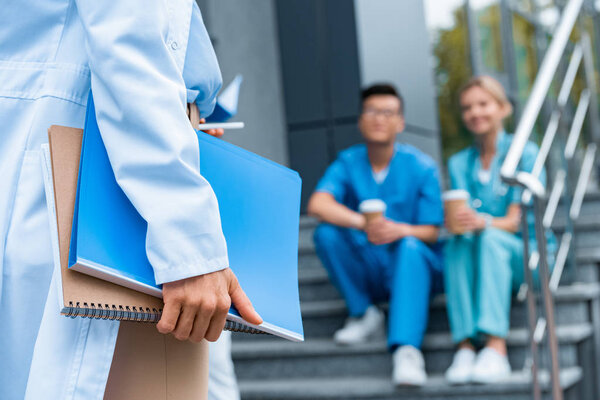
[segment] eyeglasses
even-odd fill
[[[384,117],[385,119],[389,119],[400,114],[397,110],[389,109],[380,109],[368,107],[364,109],[363,108],[362,114],[364,117],[369,118],[374,118],[380,115]]]

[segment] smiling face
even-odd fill
[[[493,134],[503,129],[503,121],[510,113],[510,106],[499,101],[489,92],[478,86],[472,86],[464,91],[460,97],[460,103],[462,118],[468,130],[478,136],[482,135]]]
[[[404,129],[404,119],[401,113],[401,103],[399,98],[393,95],[381,95],[372,95],[366,98],[363,103],[363,109],[359,121],[359,128],[367,144],[389,144],[394,142],[397,134]]]

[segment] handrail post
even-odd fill
[[[583,52],[585,74],[587,87],[590,92],[590,103],[588,109],[588,114],[590,125],[590,141],[600,146],[600,122],[597,95],[597,89],[595,75],[595,71],[592,45],[591,40],[587,32],[584,31],[581,40]]]
[[[539,357],[538,345],[534,337],[537,317],[537,309],[534,291],[534,283],[532,271],[530,267],[529,231],[527,218],[521,217],[521,226],[524,246],[523,261],[524,274],[527,291],[526,301],[527,301],[529,337],[530,341],[530,348],[532,360],[531,369],[533,400],[541,400],[542,396],[538,373]],[[521,202],[521,215],[526,217],[528,209],[528,204]]]
[[[583,52],[584,68],[585,72],[587,89],[590,91],[590,101],[588,109],[588,114],[591,131],[590,140],[597,144],[600,142],[600,123],[598,115],[597,86],[596,85],[595,72],[593,56],[591,44],[591,40],[587,32],[584,31],[582,35],[581,42]]]
[[[545,199],[541,196],[534,194],[534,206],[536,239],[539,255],[540,254],[538,271],[544,305],[544,309],[547,325],[548,343],[551,359],[551,376],[553,400],[563,400],[563,393],[560,381],[560,374],[558,344],[555,327],[554,310],[554,304],[552,294],[549,287],[549,277],[548,256],[545,231],[542,220],[543,218]]]

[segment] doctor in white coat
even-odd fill
[[[48,222],[39,157],[40,146],[47,141],[47,128],[53,124],[82,128],[90,86],[94,94],[98,123],[118,182],[148,224],[146,250],[158,283],[163,283],[165,306],[158,330],[184,340],[216,340],[222,330],[231,301],[248,321],[257,324],[261,322],[228,266],[227,254],[214,193],[199,171],[199,153],[195,134],[186,116],[186,102],[195,102],[203,116],[211,114],[221,81],[219,68],[198,8],[193,0],[3,0],[0,9],[0,400],[43,399],[102,399],[118,331],[118,322],[60,317],[55,283],[52,279],[52,258]]]

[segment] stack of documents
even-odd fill
[[[200,166],[203,175],[211,185],[218,199],[223,231],[227,242],[230,265],[245,292],[265,322],[258,327],[245,322],[233,307],[228,315],[229,329],[245,331],[270,333],[292,340],[304,340],[299,301],[297,272],[298,238],[301,180],[296,172],[224,141],[199,132]],[[70,299],[63,287],[63,313],[104,318],[156,321],[160,317],[161,301],[161,287],[155,283],[153,271],[145,252],[146,224],[117,184],[97,125],[93,101],[90,96],[78,171],[77,193],[72,202],[73,214],[71,235],[61,247],[61,256],[69,248],[68,271],[62,271],[63,275],[77,271],[96,281],[103,280],[102,293],[111,293],[109,297],[84,298]],[[53,127],[50,132],[50,154],[46,164],[56,176],[56,158],[61,152],[72,152],[77,137],[73,134],[61,136],[62,127]],[[61,197],[50,188],[55,198]],[[60,190],[73,190],[67,187]]]

